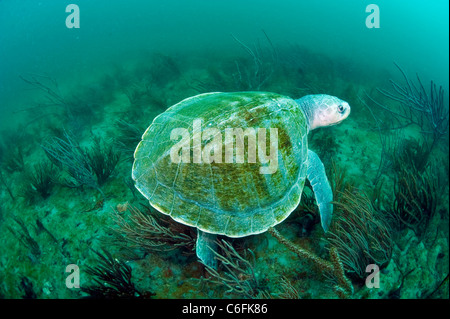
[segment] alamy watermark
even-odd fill
[[[377,4],[369,4],[366,8],[366,13],[370,13],[367,17],[365,23],[367,28],[380,28],[380,10]]]
[[[170,140],[180,140],[170,149],[170,156],[172,163],[204,163],[208,164],[213,163],[244,163],[245,159],[245,138],[247,138],[247,163],[256,163],[258,159],[261,164],[268,164],[259,168],[260,174],[274,174],[278,169],[278,128],[269,128],[270,138],[270,144],[268,145],[266,139],[266,128],[225,128],[224,132],[225,136],[223,141],[222,133],[218,128],[208,127],[202,129],[202,119],[193,120],[192,138],[188,129],[184,128],[176,128],[171,131]],[[268,155],[267,148],[269,149]]]
[[[80,28],[80,10],[77,4],[68,4],[65,11],[70,14],[66,17],[65,23],[67,28]]]
[[[370,289],[375,288],[380,288],[380,271],[379,267],[375,264],[369,264],[366,268],[366,273],[367,273],[371,272],[372,273],[366,277],[365,283],[366,287]]]
[[[70,264],[66,267],[65,271],[70,273],[66,278],[66,287],[70,289],[75,288],[80,288],[80,271],[78,265],[74,264]]]

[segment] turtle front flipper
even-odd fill
[[[310,150],[308,150],[308,158],[307,177],[313,189],[320,214],[321,218],[321,223],[323,228],[326,233],[330,225],[333,211],[333,207],[332,203],[333,197],[332,190],[327,178],[324,166],[317,154]]]
[[[198,258],[206,265],[212,268],[217,269],[217,260],[215,259],[215,255],[213,251],[217,251],[217,245],[216,241],[217,235],[201,231],[202,230],[198,229],[196,247],[196,253]]]

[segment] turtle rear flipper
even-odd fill
[[[217,235],[209,233],[203,232],[199,228],[197,234],[196,251],[197,257],[206,265],[214,269],[218,268],[217,267],[217,261],[215,257],[214,251],[216,251],[217,247],[216,239]]]
[[[307,177],[313,189],[320,214],[322,227],[326,233],[330,225],[333,212],[333,207],[332,203],[333,197],[332,190],[327,178],[324,166],[317,154],[310,150],[308,150],[308,158]]]

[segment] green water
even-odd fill
[[[444,298],[448,299],[449,244],[448,157],[449,26],[447,1],[375,1],[379,9],[379,28],[368,28],[365,1],[184,1],[78,1],[80,28],[67,28],[66,2],[0,0],[0,224],[0,298],[79,298],[91,296],[162,298],[278,298]],[[277,92],[296,99],[308,94],[332,94],[350,103],[351,115],[339,125],[314,130],[308,135],[309,147],[321,157],[334,190],[335,208],[330,234],[323,232],[312,192],[305,186],[300,206],[276,228],[283,236],[329,263],[334,246],[339,253],[345,275],[353,287],[353,293],[340,294],[334,287],[338,278],[290,250],[269,233],[229,240],[247,263],[233,273],[248,290],[228,292],[223,279],[231,272],[219,262],[219,283],[197,259],[194,251],[196,230],[172,221],[153,209],[134,186],[131,177],[133,153],[143,133],[156,116],[183,99],[201,93],[217,91],[257,91]],[[130,268],[135,289],[131,294],[107,293],[96,286],[101,259],[95,252],[103,251]],[[71,169],[44,151],[58,139],[67,142],[67,132],[80,157],[93,159],[87,165],[92,182],[81,185]],[[402,87],[414,86],[407,96],[420,99],[414,106],[400,103],[377,89],[399,96],[390,80]],[[374,263],[381,268],[379,288],[367,288],[365,266]],[[80,288],[68,288],[66,266],[77,265],[81,275]],[[155,236],[153,220],[171,234]],[[94,165],[110,165],[111,170],[94,175]],[[114,258],[103,267],[114,270]],[[416,106],[433,106],[417,111]]]

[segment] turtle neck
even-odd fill
[[[312,104],[310,100],[312,96],[308,95],[296,100],[295,101],[303,112],[306,118],[307,122],[307,126],[308,132],[312,129],[310,129],[312,122],[313,124],[314,117],[313,102]]]

